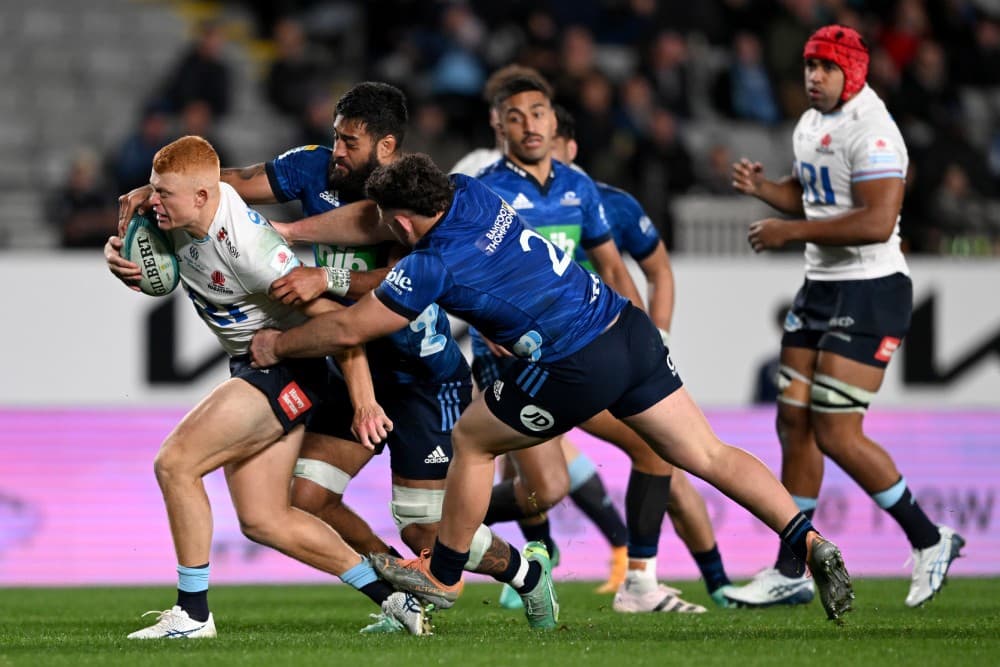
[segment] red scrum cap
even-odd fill
[[[864,87],[869,63],[869,52],[867,46],[858,32],[851,28],[839,25],[829,25],[819,29],[810,36],[805,45],[803,53],[803,59],[817,58],[833,62],[843,71],[845,79],[843,90],[840,99],[846,101],[855,95]]]

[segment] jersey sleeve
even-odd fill
[[[613,237],[601,198],[596,186],[590,178],[584,175],[580,181],[580,193],[583,216],[583,222],[581,232],[581,246],[586,250],[600,245]]]
[[[301,198],[310,181],[313,171],[316,167],[313,153],[319,150],[319,145],[306,145],[291,149],[265,164],[265,170],[273,193],[280,202],[287,202]]]
[[[905,178],[906,164],[906,153],[900,137],[888,132],[880,132],[878,128],[872,128],[872,131],[860,135],[851,147],[851,183],[888,178]]]
[[[242,284],[248,292],[266,294],[271,284],[297,267],[301,266],[301,262],[284,240],[270,225],[267,220],[253,209],[247,208],[249,223],[238,227],[242,237],[236,241],[241,249],[238,256],[232,256],[232,266]]]
[[[417,251],[409,254],[394,266],[380,285],[375,291],[375,295],[385,306],[409,320],[413,320],[444,293],[448,279],[448,270],[436,255],[426,252]]]
[[[660,241],[659,235],[651,220],[635,198],[625,193],[614,193],[610,196],[605,195],[604,202],[608,216],[614,229],[618,230],[620,238],[620,251],[630,254],[637,262],[643,260],[655,250]]]

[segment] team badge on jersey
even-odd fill
[[[830,134],[826,133],[820,140],[819,144],[815,150],[819,153],[828,154],[832,154],[836,151],[831,147],[832,142],[832,138]]]

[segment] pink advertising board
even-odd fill
[[[182,415],[181,409],[0,409],[0,586],[115,584],[174,584],[175,562],[165,514],[150,464],[161,440]],[[1000,411],[881,411],[869,415],[869,434],[891,451],[918,498],[934,520],[956,527],[968,540],[967,556],[954,564],[953,575],[1000,575],[1000,480]],[[854,576],[907,576],[909,548],[899,528],[832,463],[828,463],[816,525],[840,545]],[[212,557],[214,583],[246,583],[327,581],[331,578],[247,540],[240,533],[220,472],[205,479],[215,514],[215,539]],[[727,569],[734,578],[745,577],[771,563],[777,547],[776,538],[748,513],[699,480],[693,480],[706,499]],[[606,575],[608,545],[568,499],[550,513],[556,538],[563,551],[556,577],[566,579],[600,579]],[[779,449],[773,433],[773,409],[709,410],[708,418],[722,439],[750,450],[776,471],[780,465]],[[345,497],[380,533],[401,548],[388,508],[390,490],[387,461],[381,456],[353,482]],[[575,431],[571,438],[598,466],[614,501],[622,508],[629,465],[622,453]],[[667,521],[664,526],[659,559],[660,578],[669,581],[697,578],[697,569]],[[498,530],[519,545],[524,542],[513,525]]]

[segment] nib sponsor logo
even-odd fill
[[[312,407],[312,403],[305,393],[297,383],[293,381],[284,387],[280,393],[278,399],[281,407],[288,419],[293,420],[308,411]]]
[[[441,446],[437,446],[424,460],[425,463],[432,464],[449,463],[450,457],[446,454]]]

